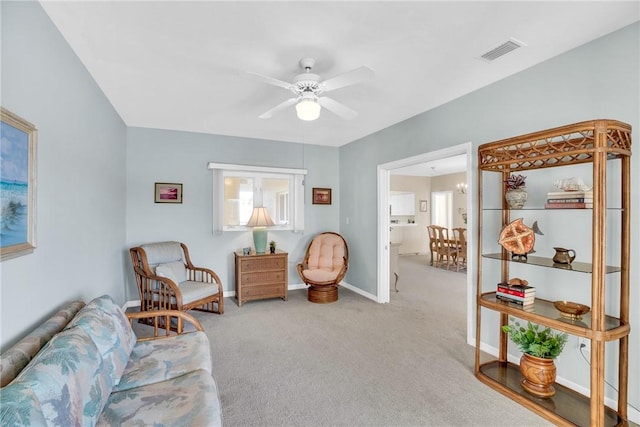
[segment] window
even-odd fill
[[[214,209],[213,216],[214,232],[247,230],[246,225],[251,215],[254,206],[265,206],[276,225],[271,229],[302,231],[304,227],[304,176],[307,170],[275,168],[209,163],[208,168],[213,170],[213,195]]]
[[[442,226],[449,229],[452,227],[452,191],[441,191],[439,192],[432,192],[432,215],[431,222],[432,224]]]

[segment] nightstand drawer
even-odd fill
[[[247,286],[243,288],[243,298],[244,300],[269,298],[282,297],[284,290],[283,291],[284,284],[275,284],[271,285]]]
[[[283,283],[284,279],[285,271],[262,271],[264,272],[244,273],[242,275],[242,281],[243,285],[251,286],[251,285],[267,283]]]
[[[285,265],[285,259],[282,257],[270,257],[260,258],[256,257],[256,258],[245,259],[241,260],[241,268],[243,272],[251,272],[256,271],[261,272],[267,270],[284,270],[286,266]]]

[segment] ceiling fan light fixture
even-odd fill
[[[309,97],[303,97],[296,105],[296,110],[298,118],[305,121],[312,121],[317,119],[320,115],[321,107],[319,103],[313,98]]]

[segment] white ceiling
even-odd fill
[[[391,170],[390,173],[393,175],[419,176],[430,177],[465,172],[467,169],[467,158],[466,154],[462,154],[453,156],[403,167]]]
[[[639,2],[589,1],[486,2],[436,1],[329,2],[233,1],[171,1],[43,1],[44,8],[128,126],[167,129],[336,146],[340,146],[428,110],[639,20]],[[298,62],[301,57],[314,57],[317,62],[314,72],[327,79],[366,64],[376,72],[371,81],[333,91],[330,96],[360,113],[354,120],[345,121],[324,110],[318,120],[304,123],[296,118],[293,106],[270,119],[258,119],[259,115],[292,95],[287,90],[248,78],[247,70],[287,81],[300,72]],[[528,45],[489,63],[478,57],[514,37]]]

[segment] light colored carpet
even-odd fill
[[[341,287],[338,303],[322,305],[306,301],[306,289],[289,292],[288,302],[278,299],[250,302],[238,308],[234,298],[225,300],[225,314],[221,316],[195,312],[210,338],[214,364],[214,373],[220,393],[225,426],[532,426],[549,425],[546,421],[479,382],[473,374],[474,349],[465,343],[466,311],[465,300],[465,274],[429,267],[427,256],[401,256],[399,292],[392,292],[390,304],[378,304]]]

